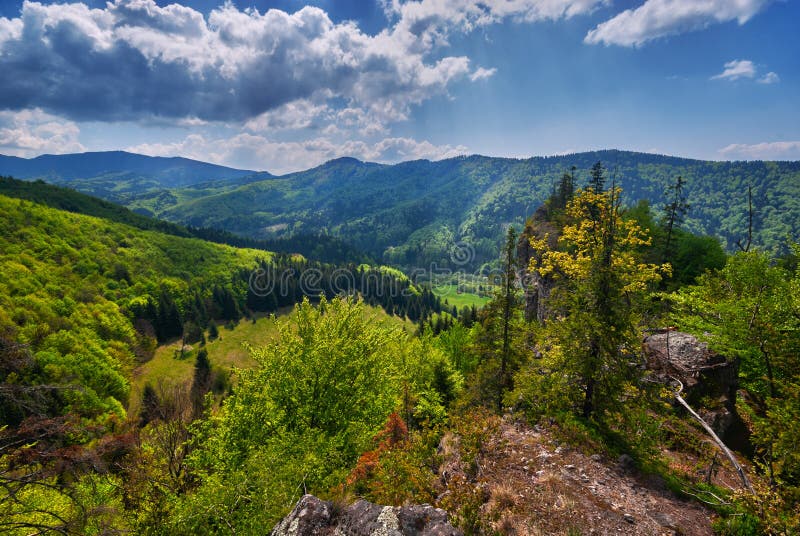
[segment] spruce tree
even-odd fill
[[[522,321],[519,291],[516,286],[516,232],[510,227],[508,231],[502,259],[503,265],[503,272],[492,299],[482,310],[481,326],[476,339],[476,349],[480,356],[481,362],[477,371],[476,394],[480,401],[492,407],[498,411],[502,411],[503,397],[513,386],[512,378],[522,361],[522,347],[518,342],[522,334]]]
[[[558,316],[548,322],[545,342],[542,346],[548,348],[545,362],[569,382],[556,388],[562,397],[566,393],[585,419],[603,413],[615,404],[622,392],[636,390],[638,369],[630,366],[630,355],[636,353],[640,340],[636,328],[640,305],[644,302],[648,286],[659,281],[662,273],[668,273],[670,267],[644,263],[639,258],[641,247],[649,243],[649,238],[635,221],[622,219],[620,215],[620,188],[613,188],[607,192],[597,193],[590,188],[577,194],[567,208],[568,223],[562,231],[558,250],[551,249],[546,239],[531,239],[531,247],[539,253],[534,256],[530,267],[543,275],[552,275],[557,283],[550,296],[551,308]]]
[[[591,168],[590,175],[589,187],[595,194],[599,194],[603,192],[605,188],[605,169],[603,166],[601,161],[597,161]]]
[[[207,350],[204,348],[198,352],[195,363],[194,370],[193,381],[191,389],[191,397],[193,409],[193,415],[197,418],[202,414],[204,397],[210,391],[212,376],[210,363]]]

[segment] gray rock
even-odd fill
[[[661,526],[666,528],[673,529],[673,530],[677,529],[677,524],[674,518],[670,514],[659,512],[654,511],[652,512],[648,512],[648,516]]]
[[[631,471],[635,470],[636,466],[635,462],[633,458],[627,454],[621,454],[618,459],[618,465],[622,470],[627,471]]]
[[[669,330],[660,330],[645,338],[643,342],[643,350],[647,360],[647,367],[659,381],[666,383],[675,378],[681,381],[684,387],[683,396],[690,405],[698,405],[697,409],[703,418],[719,435],[723,436],[736,425],[739,418],[735,411],[736,393],[738,386],[738,366],[735,360],[729,361],[723,356],[710,350],[706,343],[687,333]],[[710,406],[702,407],[700,403],[706,403],[710,400],[714,401]]]
[[[342,509],[337,508],[330,502],[321,500],[311,495],[304,495],[297,504],[292,512],[272,529],[271,536],[463,536],[462,532],[448,523],[446,512],[428,505],[416,505],[400,507],[380,506],[361,500]]]

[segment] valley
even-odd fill
[[[135,210],[79,192],[86,182],[1,179],[0,338],[3,361],[0,391],[7,489],[17,490],[2,506],[12,533],[32,524],[31,510],[49,502],[34,519],[53,530],[84,533],[105,526],[148,532],[158,525],[162,534],[228,533],[222,526],[256,532],[273,526],[298,498],[298,484],[334,501],[353,493],[383,504],[431,503],[443,508],[464,534],[514,533],[522,529],[547,533],[575,533],[588,524],[604,532],[643,534],[662,529],[687,534],[737,534],[744,524],[791,527],[792,457],[793,345],[795,320],[797,267],[791,240],[771,252],[761,244],[769,217],[754,216],[752,251],[725,252],[721,238],[694,234],[701,221],[690,214],[712,214],[714,207],[681,181],[662,187],[675,168],[690,176],[707,164],[674,159],[660,181],[624,180],[602,164],[593,164],[583,187],[577,165],[566,174],[557,170],[588,155],[556,159],[538,179],[521,171],[550,160],[515,161],[474,157],[383,166],[342,159],[305,173],[235,185],[227,180],[172,190],[145,184],[138,199],[175,192],[160,210]],[[760,491],[768,478],[758,464],[766,445],[772,445],[772,473],[781,477],[783,495],[757,495],[777,513],[757,523],[751,503],[738,497],[735,481],[700,427],[669,403],[669,387],[642,366],[625,364],[639,356],[642,333],[666,325],[714,335],[707,343],[736,374],[745,394],[719,399],[686,395],[712,423],[729,412],[748,471]],[[794,182],[796,163],[723,164],[723,171],[773,169],[761,187],[779,189]],[[247,226],[252,221],[273,222],[271,239]],[[251,211],[259,202],[281,204],[285,213]],[[379,195],[387,180],[399,185],[388,201]],[[92,468],[65,462],[72,457],[96,459]],[[642,154],[609,152],[604,154],[641,161]],[[753,398],[771,389],[787,394],[764,399]],[[298,254],[298,249],[320,254],[326,262]],[[298,218],[293,226],[273,223],[281,218]],[[790,206],[787,196],[772,196],[776,204]],[[662,201],[640,202],[645,191]],[[505,246],[492,230],[506,230]],[[626,194],[619,184],[633,185],[635,195]],[[69,476],[75,484],[51,484]],[[405,192],[415,180],[421,189]]]

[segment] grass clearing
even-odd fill
[[[280,310],[276,316],[261,314],[257,315],[254,320],[242,319],[232,329],[219,324],[219,337],[205,345],[212,367],[229,372],[232,368],[248,368],[257,365],[245,347],[245,343],[255,347],[263,346],[278,339],[280,326],[293,314],[293,308],[287,307]],[[154,358],[134,369],[128,411],[130,415],[138,414],[143,389],[146,384],[156,385],[160,382],[173,385],[192,381],[195,359],[197,353],[201,347],[199,343],[191,345],[181,357],[180,350],[180,339],[157,347]],[[365,306],[365,315],[372,321],[385,326],[403,329],[412,334],[416,328],[414,323],[406,319],[388,315],[381,308]]]
[[[477,294],[465,292],[458,292],[458,286],[454,284],[442,284],[433,287],[433,292],[444,301],[447,300],[447,303],[451,308],[454,304],[459,310],[465,306],[470,306],[474,305],[479,308],[483,306],[491,300],[488,296],[481,296]]]

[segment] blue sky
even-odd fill
[[[790,0],[423,0],[298,0],[231,2],[204,0],[176,4],[159,0],[84,1],[75,3],[0,1],[0,67],[5,77],[0,89],[0,153],[22,156],[92,150],[126,149],[153,155],[179,155],[238,167],[283,172],[307,168],[341,155],[386,162],[476,153],[520,158],[611,147],[707,159],[800,159],[800,3]]]

